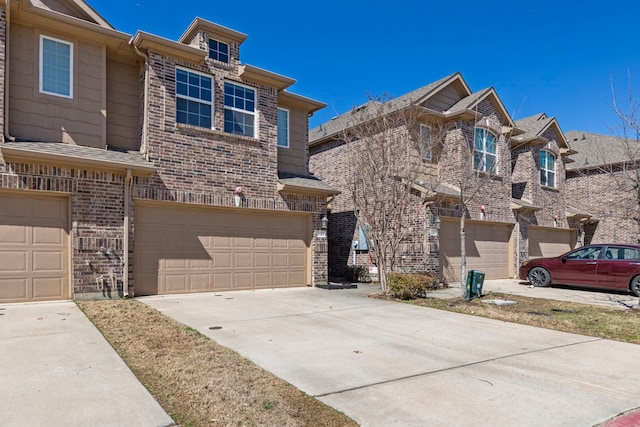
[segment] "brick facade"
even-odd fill
[[[129,291],[134,293],[135,207],[138,200],[168,201],[183,204],[235,208],[234,189],[240,185],[243,189],[242,209],[312,213],[311,268],[312,284],[328,282],[327,240],[316,235],[321,228],[321,218],[326,215],[327,195],[321,192],[301,192],[280,189],[278,174],[277,123],[278,89],[265,83],[243,79],[240,74],[239,43],[230,43],[230,65],[206,58],[202,63],[193,64],[152,49],[148,49],[148,82],[145,73],[145,67],[140,67],[140,76],[134,84],[140,88],[140,153],[156,170],[150,175],[136,170],[128,183],[126,164],[120,167],[93,165],[49,164],[44,160],[9,162],[0,157],[0,189],[48,192],[70,197],[72,289],[75,298],[85,298],[98,296],[111,297],[122,291],[124,275],[128,275]],[[175,78],[176,66],[207,73],[214,81],[214,129],[207,129],[176,123]],[[225,79],[255,88],[257,96],[256,139],[223,132],[224,104],[223,86]],[[199,32],[190,45],[208,51],[208,34]],[[129,204],[129,253],[125,253],[124,230],[125,207]],[[0,21],[0,52],[4,53],[5,21],[3,12]],[[106,286],[97,279],[101,276],[115,277],[118,287]],[[0,61],[0,84],[4,84],[5,61]],[[145,105],[148,106],[148,124],[144,129]],[[125,256],[129,263],[129,272],[123,272]],[[307,125],[309,110],[300,115]],[[307,140],[290,142],[306,145]],[[149,93],[145,101],[145,90],[148,86]],[[111,63],[107,56],[106,67]],[[130,195],[125,203],[125,194]]]

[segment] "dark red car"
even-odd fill
[[[533,286],[547,286],[551,284],[558,284],[625,291],[629,291],[635,295],[640,297],[640,246],[621,244],[596,244],[581,247],[557,257],[533,259],[522,263],[519,273],[520,279],[529,281]]]

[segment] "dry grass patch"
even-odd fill
[[[609,339],[640,344],[640,310],[622,309],[609,309],[604,307],[568,302],[496,293],[489,293],[483,297],[467,301],[463,298],[445,299],[430,298],[410,300],[405,302],[416,305],[517,323],[561,331]],[[482,302],[494,299],[516,301],[514,305],[496,305]]]
[[[233,351],[220,345],[196,331],[135,300],[118,300],[114,301],[86,301],[76,303],[102,333],[142,383],[177,423],[184,426],[357,426],[354,421],[319,401],[305,394],[290,384],[257,366]]]

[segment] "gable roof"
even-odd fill
[[[564,134],[570,143],[574,152],[571,157],[574,161],[572,165],[567,165],[567,170],[594,169],[607,165],[612,165],[621,164],[627,162],[636,162],[640,161],[640,141],[636,139],[616,137],[615,136],[589,133],[580,131],[570,131]]]
[[[521,119],[515,121],[516,126],[525,132],[523,134],[513,137],[513,142],[518,144],[531,141],[538,141],[542,144],[546,144],[548,140],[542,136],[549,129],[553,129],[555,132],[558,139],[557,142],[560,148],[562,154],[570,154],[570,148],[566,138],[561,129],[555,117],[549,117],[544,113],[539,113],[528,117]]]
[[[410,105],[420,104],[443,88],[455,82],[461,82],[468,91],[468,87],[462,78],[461,74],[457,72],[401,96],[393,99],[385,103],[386,105],[385,111],[388,113],[400,110]],[[362,121],[371,118],[362,113],[374,105],[381,105],[376,101],[371,100],[366,103],[361,105],[326,122],[314,128],[309,131],[309,137],[310,145],[317,144],[320,140],[334,137],[346,129],[354,124],[354,113],[361,113]]]
[[[411,105],[422,106],[430,98],[450,85],[457,85],[462,88],[463,97],[447,111],[441,112],[422,107],[426,111],[444,118],[451,118],[466,115],[470,118],[477,115],[477,111],[473,111],[484,99],[489,99],[508,126],[514,129],[514,134],[522,133],[516,127],[494,88],[488,88],[473,94],[460,73],[457,72],[385,103],[384,104],[384,113],[386,114],[398,111]],[[316,145],[325,140],[336,137],[339,133],[356,124],[372,119],[375,114],[381,112],[380,108],[372,109],[373,106],[381,107],[382,103],[371,100],[366,103],[332,119],[310,130],[309,135],[310,146]],[[359,114],[359,117],[354,117],[354,114]],[[370,110],[372,114],[367,114]]]
[[[91,7],[87,2],[80,0],[57,0],[53,1],[49,0],[27,0],[28,4],[35,7],[67,15],[87,21],[109,29],[115,29],[112,25]]]

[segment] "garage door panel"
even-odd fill
[[[232,273],[228,272],[226,273],[216,273],[212,274],[213,284],[213,290],[220,290],[231,289],[233,281],[232,280]]]
[[[210,290],[210,274],[207,273],[203,274],[195,274],[191,273],[189,276],[189,280],[190,290],[193,292],[204,292]]]
[[[59,251],[34,251],[32,255],[33,264],[32,269],[33,273],[50,272],[63,272],[65,259],[63,253]]]
[[[293,285],[297,285],[299,286],[304,284],[305,280],[304,276],[301,272],[297,271],[290,271],[292,272],[288,273],[289,278],[289,282]]]
[[[213,267],[217,269],[228,269],[233,266],[232,261],[232,254],[227,252],[228,253],[214,253],[212,257],[213,259]]]
[[[63,290],[63,279],[57,275],[52,277],[38,277],[33,279],[33,300],[47,300],[58,297],[62,294]]]
[[[63,231],[57,228],[39,227],[33,227],[33,244],[44,245],[62,245],[64,241],[64,235]]]
[[[164,288],[167,293],[183,293],[188,291],[187,282],[188,275],[183,274],[163,274],[164,282]]]
[[[13,251],[0,251],[0,258],[3,262],[0,262],[0,272],[9,273],[28,274],[28,260],[30,255],[28,251],[23,250],[21,251],[15,250]]]
[[[287,253],[273,253],[272,259],[274,268],[285,268],[289,266],[289,254]]]
[[[234,262],[233,266],[236,268],[251,268],[253,265],[252,253],[246,252],[236,252],[234,255]]]
[[[306,285],[310,267],[309,258],[311,235],[309,214],[274,213],[236,209],[232,210],[197,206],[139,203],[136,207],[135,230],[135,250],[136,284],[139,271],[147,277],[156,273],[156,285],[149,287],[143,285],[143,290],[148,293],[201,292],[205,290],[245,289],[292,286],[289,270],[297,268],[296,286]],[[164,230],[162,241],[144,236],[148,232],[158,234],[159,230]],[[174,242],[170,245],[164,243],[169,233]],[[275,277],[274,272],[281,270],[285,273]],[[171,276],[182,275],[184,279],[180,280]]]
[[[0,245],[7,245],[12,243],[17,244],[28,244],[28,231],[26,227],[20,227],[13,225],[0,225]]]
[[[0,301],[27,301],[27,294],[28,280],[23,277],[8,277],[4,276],[6,277],[0,279]]]
[[[21,194],[0,193],[0,271],[3,276],[0,280],[0,303],[38,301],[67,299],[70,295],[70,280],[68,268],[69,253],[68,208],[68,199],[63,197],[53,197],[28,192]]]
[[[288,266],[295,268],[302,267],[305,263],[305,257],[299,254],[292,254],[290,257],[290,265]]]
[[[466,237],[465,242],[466,262],[467,260],[466,270],[479,270],[484,272],[487,278],[504,278],[509,277],[510,241],[512,226],[508,225],[491,223],[465,222]],[[440,232],[440,249],[441,269],[446,280],[453,281],[460,281],[461,252],[460,247],[460,221],[443,221]]]
[[[272,276],[271,272],[256,272],[254,275],[254,280],[255,286],[256,288],[260,288],[271,287],[273,282],[272,281]]]
[[[273,264],[272,262],[272,258],[271,253],[268,253],[262,252],[260,253],[255,253],[254,256],[255,267],[258,268],[268,268]]]

